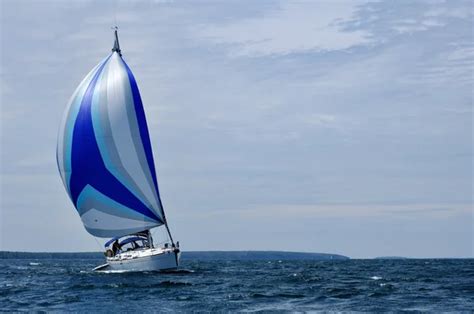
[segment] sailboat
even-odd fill
[[[122,57],[116,26],[115,39],[112,52],[86,75],[73,94],[66,108],[60,128],[57,145],[57,161],[59,172],[67,193],[78,213],[87,232],[96,237],[111,239],[105,243],[106,263],[95,268],[95,270],[140,271],[156,271],[176,269],[179,265],[180,253],[179,242],[174,242],[168,224],[160,196],[151,144],[144,110],[136,79]],[[150,229],[161,226],[165,227],[169,241],[155,246]]]

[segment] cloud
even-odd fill
[[[395,30],[400,34],[411,33],[428,30],[434,27],[440,27],[446,25],[441,22],[434,19],[426,19],[421,21],[414,19],[409,19],[403,20],[395,21],[393,28]]]
[[[315,219],[361,217],[381,217],[379,216],[401,218],[420,217],[420,215],[426,215],[431,217],[435,214],[439,217],[447,217],[460,214],[465,214],[469,215],[474,213],[471,204],[411,204],[406,204],[320,204],[316,205],[312,204],[307,205],[301,204],[280,204],[254,205],[244,209],[232,209],[208,212],[205,216],[225,216],[228,218],[230,216],[238,217],[242,219],[252,219],[263,220],[274,219],[289,220],[296,216],[300,219]],[[186,211],[186,215],[199,216],[191,212]]]
[[[448,1],[443,1],[439,3],[434,2],[429,10],[426,11],[425,16],[432,17],[442,17],[455,18],[468,19],[472,17],[474,13],[472,9],[472,2],[468,0],[469,1],[457,1],[454,5]]]
[[[197,36],[212,43],[230,46],[231,55],[238,56],[252,56],[283,55],[293,53],[300,53],[312,51],[326,51],[343,50],[356,46],[370,43],[370,33],[366,31],[342,29],[341,24],[353,18],[358,6],[361,2],[351,1],[326,2],[322,1],[309,3],[305,2],[288,2],[282,1],[277,9],[266,12],[262,16],[234,21],[226,24],[214,25],[210,24],[202,26],[195,31]]]

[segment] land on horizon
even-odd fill
[[[182,259],[207,260],[345,260],[350,259],[350,257],[338,254],[322,253],[294,252],[278,251],[184,251],[182,255]],[[26,252],[0,251],[0,259],[23,259],[34,258],[38,259],[53,258],[99,258],[103,257],[103,252]]]

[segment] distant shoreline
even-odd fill
[[[292,252],[282,251],[184,251],[182,254],[182,259],[187,260],[347,260],[351,258],[340,254],[320,253]],[[92,259],[103,258],[104,256],[102,252],[24,252],[0,251],[0,259],[85,259]]]

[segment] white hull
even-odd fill
[[[93,270],[108,271],[160,271],[177,269],[179,265],[180,254],[179,249],[169,248],[156,248],[150,249],[146,249],[124,252],[116,255],[116,256],[107,258],[107,264],[98,267]]]

